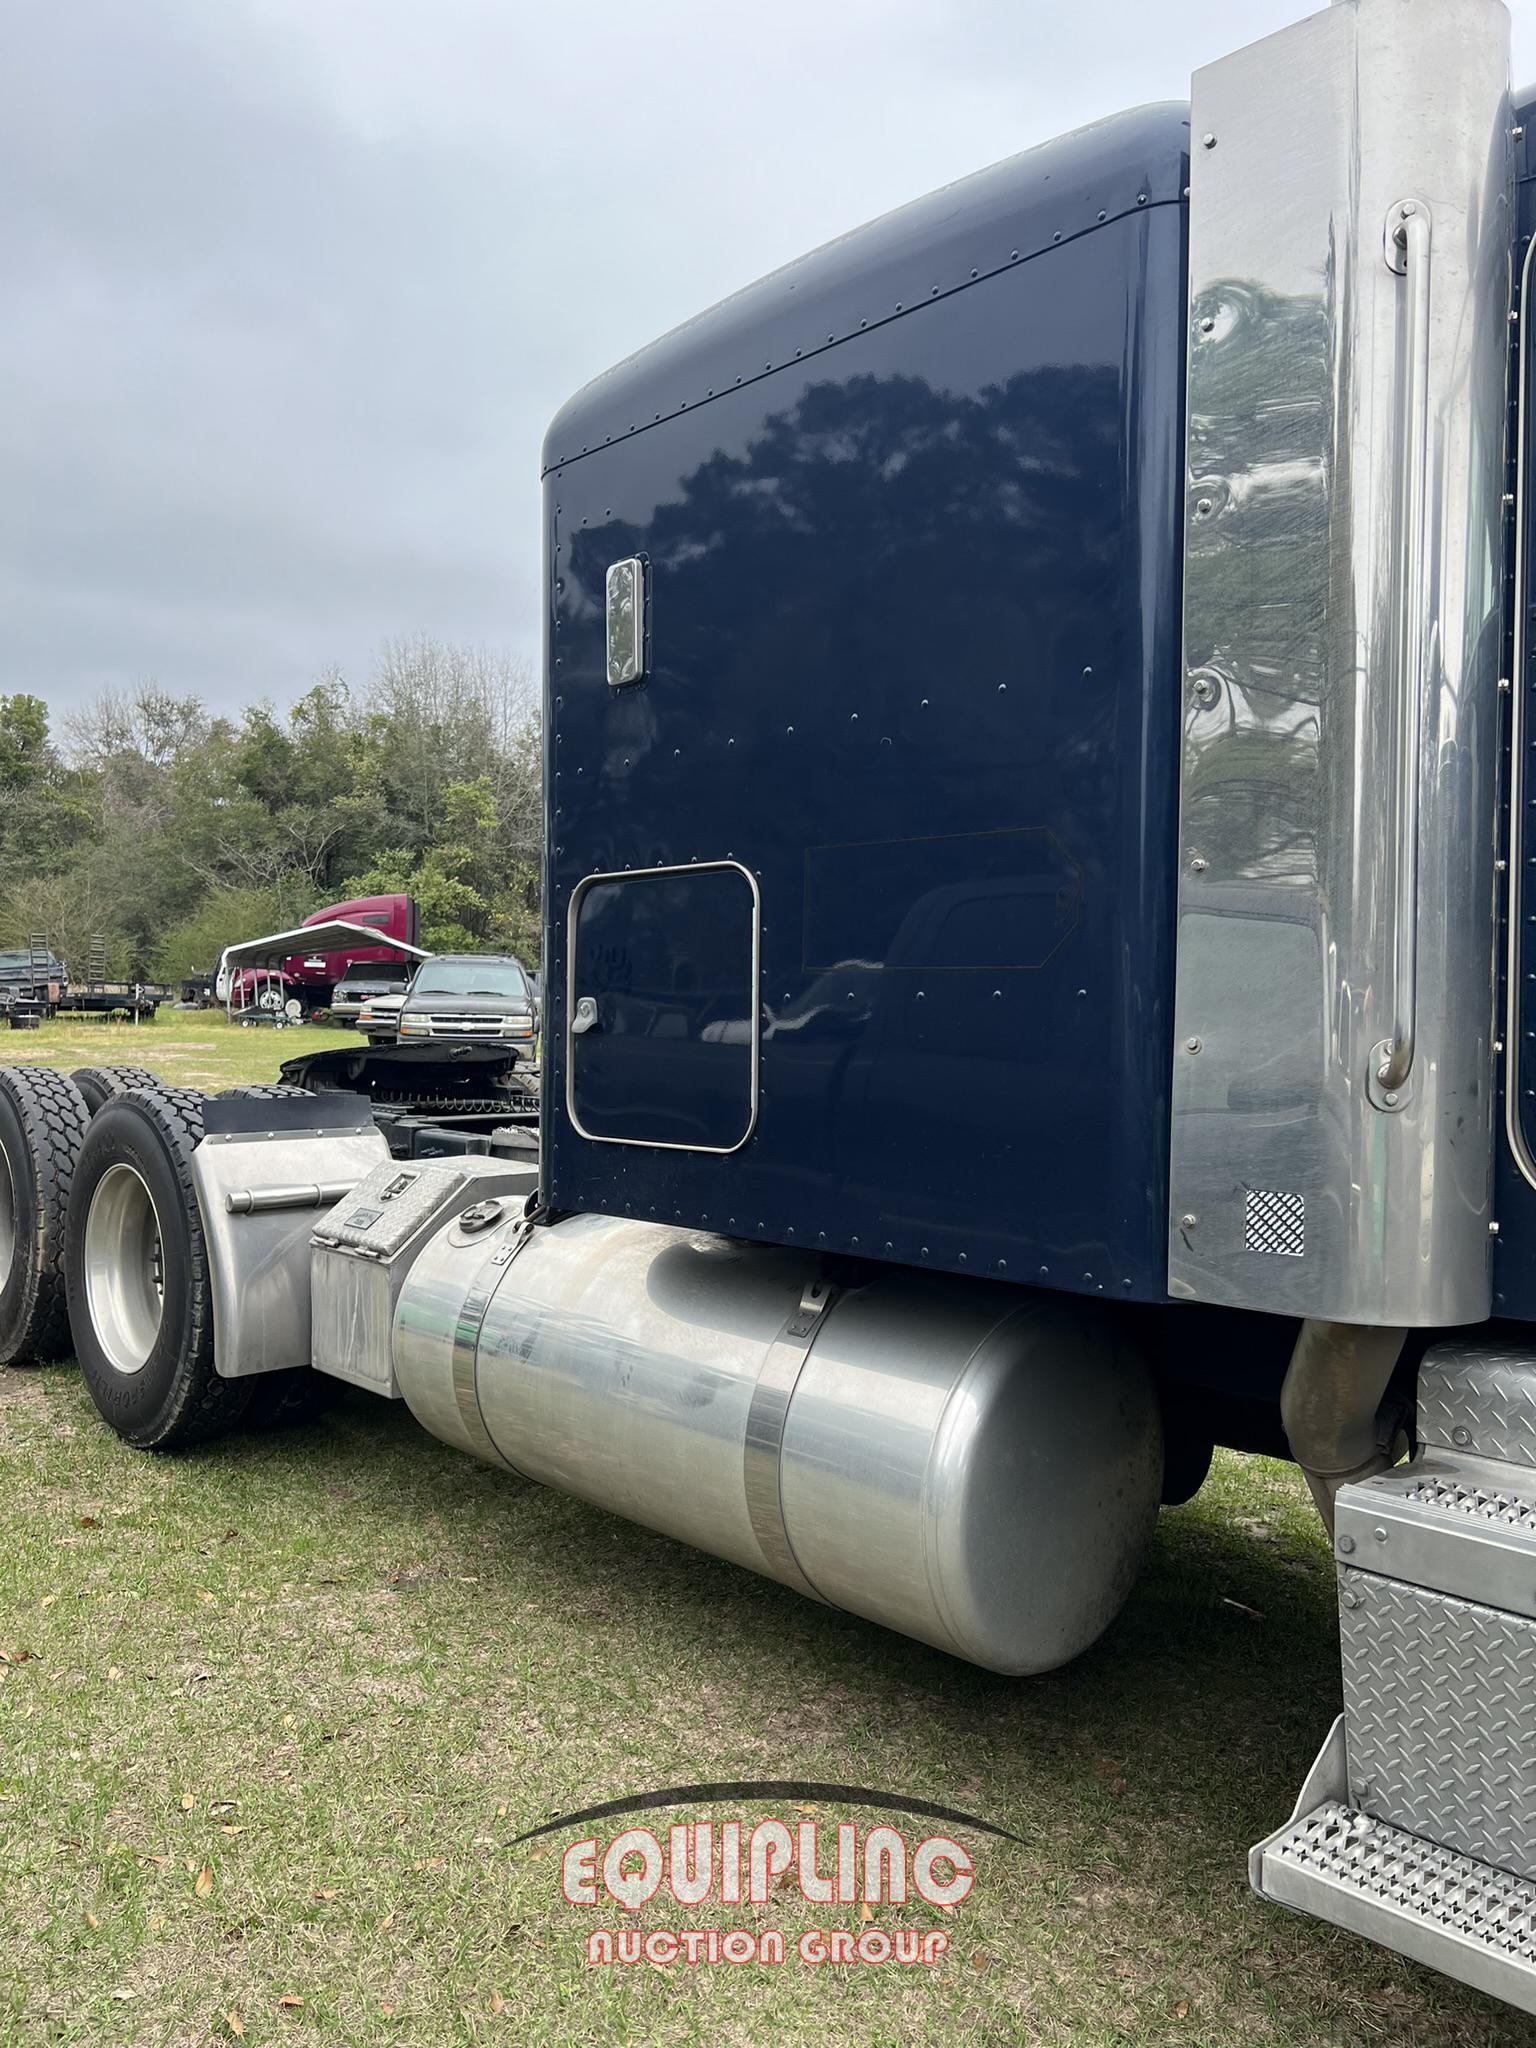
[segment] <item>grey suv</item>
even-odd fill
[[[421,963],[399,1012],[399,1042],[404,1045],[428,1040],[508,1043],[533,1055],[537,1029],[535,999],[523,966],[512,956],[470,955],[436,955]]]
[[[403,963],[375,962],[350,962],[333,989],[329,1007],[335,1022],[356,1026],[364,1004],[389,996],[404,997],[412,970]]]

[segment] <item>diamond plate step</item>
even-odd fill
[[[1341,1567],[1367,1571],[1536,1620],[1536,1470],[1481,1457],[1429,1448],[1408,1464],[1340,1489],[1335,1522],[1335,1553]]]
[[[1250,1875],[1254,1890],[1263,1898],[1351,1931],[1528,2012],[1536,2013],[1536,1884],[1435,1844],[1351,1807],[1345,1797],[1343,1718],[1339,1718],[1314,1765],[1291,1820],[1250,1852]]]

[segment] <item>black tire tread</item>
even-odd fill
[[[125,1065],[110,1065],[98,1067],[86,1067],[74,1071],[70,1077],[85,1099],[91,1112],[103,1102],[130,1089],[157,1088],[162,1085],[159,1076],[141,1067]]]
[[[65,1228],[76,1160],[89,1120],[89,1110],[79,1090],[67,1075],[51,1068],[0,1068],[0,1088],[7,1094],[28,1138],[37,1169],[37,1232],[41,1257],[31,1311],[21,1319],[12,1349],[0,1355],[0,1364],[24,1358],[46,1361],[69,1357],[72,1347],[65,1290]]]

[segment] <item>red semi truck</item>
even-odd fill
[[[239,968],[230,976],[225,962],[221,962],[220,991],[233,1007],[282,1007],[290,998],[298,1000],[306,1011],[328,1007],[334,987],[350,965],[361,963],[395,963],[418,956],[419,913],[415,900],[403,892],[351,899],[322,907],[303,919],[301,928],[342,922],[379,931],[379,943],[370,946],[356,936],[338,948],[288,954],[274,968]]]

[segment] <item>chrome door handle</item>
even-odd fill
[[[1398,1096],[1409,1078],[1415,1058],[1421,724],[1430,623],[1427,618],[1426,543],[1429,454],[1429,383],[1431,219],[1423,201],[1405,200],[1390,210],[1386,228],[1386,261],[1405,280],[1404,350],[1398,426],[1399,492],[1394,570],[1396,617],[1394,656],[1394,869],[1391,952],[1393,1004],[1391,1037],[1372,1047],[1373,1095],[1378,1107],[1397,1107],[1384,1096]]]
[[[570,1025],[571,1035],[580,1035],[595,1028],[600,1021],[596,999],[586,995],[576,1002]]]

